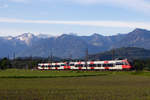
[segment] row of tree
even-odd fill
[[[143,60],[134,60],[131,62],[131,66],[132,65],[134,70],[149,70],[150,72],[150,59],[145,59]]]
[[[0,69],[7,69],[11,68],[22,69],[32,69],[37,67],[38,63],[42,62],[44,60],[39,59],[25,58],[26,59],[20,58],[16,58],[18,59],[11,60],[7,58],[4,58],[0,60]]]

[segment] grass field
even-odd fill
[[[98,76],[111,74],[113,72],[106,72],[102,71],[104,72],[94,71],[56,71],[48,70],[50,71],[42,70],[24,70],[10,69],[8,70],[0,71],[0,78],[47,78],[62,77],[81,77],[85,76],[83,77],[88,76]]]
[[[131,72],[95,72],[93,71],[89,72],[83,71],[85,72],[79,71],[40,71],[20,70],[8,70],[4,71],[0,71],[0,100],[150,100],[150,72],[137,72],[139,73]]]

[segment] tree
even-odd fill
[[[147,60],[143,63],[145,63],[145,69],[150,71],[150,60]]]
[[[142,61],[138,60],[137,60],[135,61],[134,62],[134,67],[136,71],[139,71],[144,69],[144,63]]]
[[[9,59],[5,58],[3,58],[0,62],[0,69],[4,69],[11,68],[11,63]]]

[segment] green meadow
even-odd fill
[[[150,72],[138,72],[130,71],[126,72],[122,71],[48,71],[26,70],[22,70],[11,69],[3,71],[0,71],[0,100],[150,100]]]

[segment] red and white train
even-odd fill
[[[123,60],[118,60],[102,61],[90,61],[84,62],[86,61],[76,62],[68,62],[70,63],[65,62],[51,63],[42,63],[38,64],[38,69],[41,70],[130,70],[132,68],[128,61],[127,60],[127,59]]]

